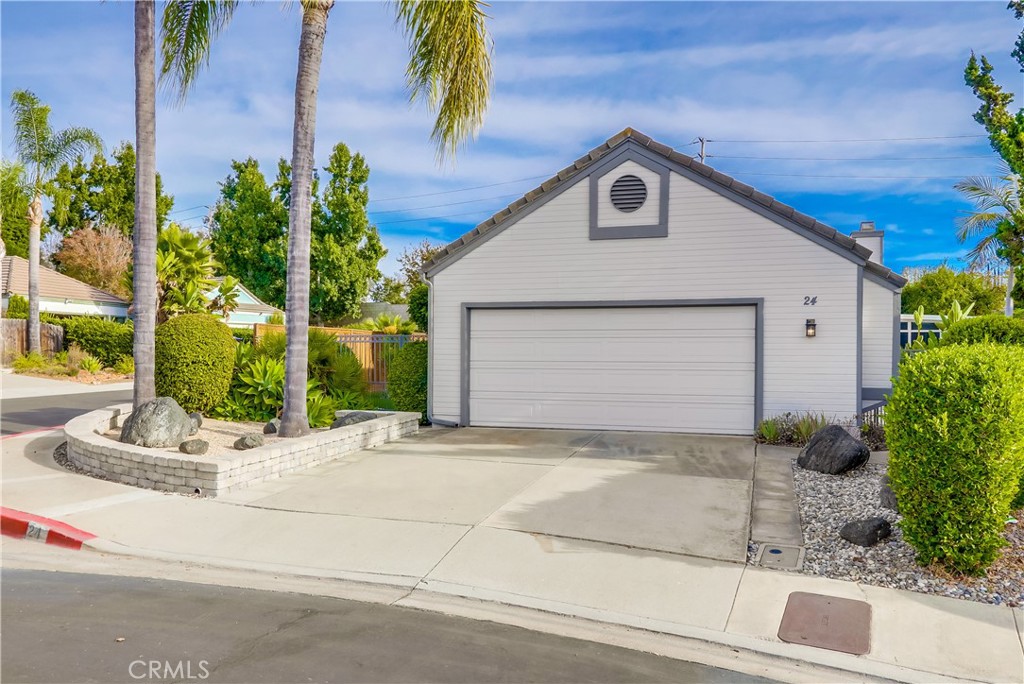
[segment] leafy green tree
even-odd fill
[[[278,191],[268,183],[255,159],[250,158],[242,162],[235,161],[231,164],[233,173],[221,183],[221,197],[212,211],[211,246],[223,273],[235,276],[260,299],[282,309],[285,304],[288,209]]]
[[[491,48],[482,1],[476,0],[451,0],[444,2],[424,2],[417,0],[395,0],[396,22],[403,28],[408,42],[410,57],[405,79],[413,100],[423,100],[436,115],[432,134],[439,161],[454,155],[459,145],[482,126],[492,81]],[[295,201],[289,204],[287,308],[288,345],[283,416],[279,434],[286,438],[304,434],[308,429],[305,400],[307,371],[312,239],[311,183],[313,178],[317,96],[328,17],[335,0],[301,0],[302,13],[295,92],[292,159]],[[200,69],[209,62],[211,41],[227,26],[237,6],[237,0],[173,0],[166,5],[163,20],[163,76],[169,76],[183,99],[194,83]],[[330,244],[321,250],[331,252]]]
[[[20,162],[4,160],[0,164],[0,215],[0,233],[4,242],[7,254],[27,258],[28,252],[30,189],[27,180],[24,167]],[[46,236],[43,228],[41,238]]]
[[[134,231],[135,217],[134,199],[136,154],[130,142],[122,142],[114,151],[110,161],[102,154],[95,155],[88,166],[82,157],[61,166],[49,184],[48,193],[53,199],[53,206],[46,217],[48,225],[66,235],[79,228],[103,225],[116,228],[129,237]],[[161,176],[156,173],[156,211],[158,228],[164,226],[169,212],[173,207],[174,197],[163,193]]]
[[[39,272],[41,229],[43,218],[42,200],[49,181],[60,166],[89,150],[102,151],[102,141],[95,131],[85,128],[71,127],[55,132],[49,122],[50,107],[42,103],[36,95],[26,90],[17,90],[12,95],[11,103],[15,154],[26,170],[30,189],[28,246],[29,286],[28,353],[40,353]]]
[[[409,294],[408,301],[408,307],[409,317],[421,331],[428,332],[429,312],[429,287],[425,282],[412,288]]]
[[[323,322],[359,314],[359,303],[366,298],[371,283],[379,277],[378,263],[385,253],[375,227],[370,224],[367,214],[369,168],[361,154],[352,154],[343,142],[334,146],[328,165],[324,166],[325,180],[314,177],[311,189],[311,255],[310,314]],[[285,308],[287,217],[292,198],[292,181],[289,165],[282,159],[279,163],[277,180],[269,186],[255,159],[232,163],[233,174],[221,184],[221,197],[212,214],[211,239],[214,253],[223,271],[239,278],[261,299],[279,308]]]
[[[396,304],[402,304],[406,302],[406,297],[404,292],[405,288],[403,281],[390,276],[383,276],[375,282],[371,288],[369,293],[370,301],[383,303]]]
[[[901,303],[903,313],[913,313],[922,306],[925,313],[937,315],[948,311],[954,302],[960,302],[964,306],[974,303],[976,315],[1001,312],[1006,289],[1002,286],[994,285],[980,273],[968,271],[955,271],[947,265],[942,265],[908,284],[903,289]]]
[[[974,264],[983,264],[995,257],[1004,260],[1007,265],[1007,286],[1004,310],[1005,316],[1012,316],[1014,307],[1015,277],[1017,271],[1024,269],[1024,205],[1022,201],[1022,180],[1020,175],[1012,172],[1008,165],[1004,165],[1002,178],[997,182],[988,177],[972,177],[958,183],[954,187],[965,195],[974,205],[974,210],[959,219],[957,235],[961,242],[976,239],[977,243],[968,255],[968,259]]]

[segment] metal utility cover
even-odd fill
[[[804,548],[795,546],[775,544],[761,543],[755,562],[763,567],[774,567],[797,570],[801,569],[804,557]]]
[[[792,592],[789,597],[778,633],[779,638],[785,642],[805,645],[858,655],[868,654],[870,647],[871,606],[865,602],[805,592]]]

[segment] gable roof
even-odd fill
[[[117,305],[118,304],[127,305],[128,302],[112,294],[46,267],[40,265],[39,274],[39,287],[40,297],[48,299],[83,301]],[[19,256],[5,256],[2,261],[3,274],[2,291],[5,295],[9,293],[28,296],[28,260]]]
[[[826,243],[894,287],[902,287],[907,281],[886,267],[868,260],[872,250],[859,244],[851,237],[693,158],[657,141],[631,128],[626,128],[550,178],[439,251],[422,269],[426,274],[431,275],[457,260],[479,242],[511,224],[517,218],[585,175],[595,164],[614,150],[628,144],[639,146],[670,162],[674,169],[729,198],[751,207],[775,221]]]
[[[250,299],[252,303],[242,301],[242,296],[234,311],[261,314],[266,314],[283,313],[282,311],[262,301],[250,290],[239,280],[237,288],[244,297]],[[225,277],[220,276],[212,278],[217,284],[218,291]]]

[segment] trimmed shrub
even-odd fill
[[[173,397],[186,412],[205,412],[222,402],[230,390],[235,358],[235,344],[229,328],[210,314],[187,314],[174,317],[157,327],[155,338],[155,387],[157,395]]]
[[[990,344],[950,345],[904,358],[886,410],[886,435],[890,453],[888,472],[901,509],[903,537],[916,549],[920,564],[940,563],[956,572],[980,573],[999,556],[1006,520],[1024,475],[1024,348]]]
[[[121,323],[93,317],[77,317],[64,320],[65,334],[65,344],[69,347],[75,343],[85,352],[95,357],[105,366],[113,366],[123,356],[131,356],[133,352],[133,326],[130,322]]]
[[[941,340],[942,345],[953,344],[966,344],[983,342],[987,341],[1000,344],[1024,345],[1024,319],[1010,318],[997,314],[965,319],[950,326],[942,335]]]
[[[134,360],[132,356],[123,356],[113,365],[113,370],[117,373],[125,375],[134,375]]]
[[[418,284],[411,289],[408,296],[408,315],[410,320],[412,320],[420,331],[424,332],[428,332],[429,313],[428,309],[429,299],[429,287],[425,284]]]
[[[4,316],[9,319],[27,319],[29,312],[29,303],[26,298],[16,294],[12,294],[9,299],[8,304],[8,308],[4,311]]]
[[[428,375],[428,343],[424,341],[409,342],[397,352],[389,365],[387,373],[388,388],[387,394],[398,411],[415,411],[421,414],[421,423],[426,423]]]

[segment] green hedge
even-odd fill
[[[11,319],[27,319],[29,314],[29,301],[24,297],[16,294],[12,294],[9,299],[8,303],[8,307],[4,312],[4,317]]]
[[[892,487],[899,501],[904,538],[916,549],[920,563],[938,562],[957,572],[980,573],[997,558],[1005,541],[1002,535],[1012,502],[1020,491],[1024,474],[1024,348],[990,344],[952,345],[923,352],[903,360],[886,411],[886,435],[890,451],[888,470]]]
[[[157,395],[173,397],[187,412],[205,412],[222,402],[230,390],[235,358],[235,343],[229,328],[216,318],[208,314],[187,314],[174,317],[157,327],[155,338],[155,387]]]
[[[418,284],[411,289],[408,298],[408,313],[409,319],[415,323],[418,329],[424,333],[428,331],[429,313],[428,309],[429,299],[429,287],[425,284]]]
[[[955,344],[976,343],[988,341],[1003,344],[1024,345],[1024,319],[1010,318],[1000,314],[965,319],[953,324],[943,334],[940,341],[944,344]]]
[[[105,367],[114,366],[122,356],[133,356],[133,326],[130,322],[121,323],[93,317],[73,317],[64,321],[65,335],[65,344],[69,347],[75,343],[84,351],[100,360]]]
[[[387,393],[398,411],[412,411],[421,413],[421,423],[426,423],[428,375],[428,343],[425,341],[409,342],[399,350],[389,364],[387,374]]]

